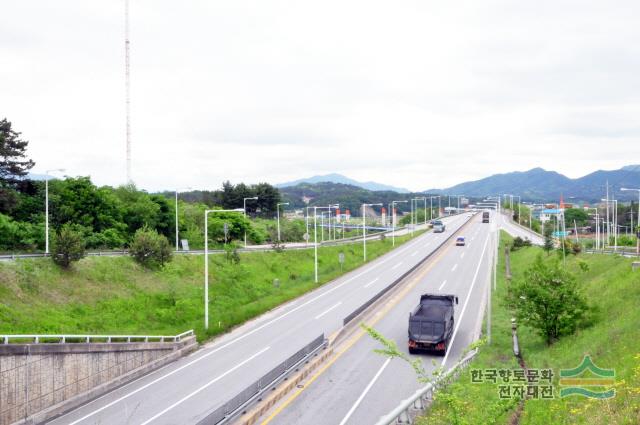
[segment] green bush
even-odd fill
[[[54,263],[64,268],[69,268],[73,262],[78,261],[85,256],[85,243],[82,234],[69,226],[65,225],[57,232],[53,240],[52,259]]]
[[[506,299],[507,303],[515,308],[517,318],[522,323],[537,330],[540,335],[550,344],[561,336],[572,334],[583,323],[588,311],[588,307],[584,298],[580,293],[576,278],[570,273],[562,269],[557,261],[549,267],[543,262],[542,257],[538,256],[530,268],[525,271],[524,278],[517,280],[510,289]]]
[[[131,243],[129,249],[130,254],[137,262],[145,267],[150,268],[161,266],[172,260],[172,249],[167,239],[164,235],[160,235],[156,230],[146,227],[137,230]]]

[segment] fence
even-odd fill
[[[346,326],[351,321],[384,295],[392,289],[399,283],[420,266],[435,253],[436,253],[438,249],[450,240],[456,233],[457,232],[450,232],[450,235],[446,238],[432,251],[408,270],[366,302],[357,309],[343,319],[343,326]]]
[[[178,342],[185,337],[194,335],[194,330],[189,330],[178,335],[172,336],[144,335],[45,335],[0,335],[0,339],[3,345],[10,344],[12,339],[16,343],[24,344],[26,343],[45,344],[94,343],[118,343],[161,342]]]
[[[198,425],[213,425],[228,421],[244,407],[273,385],[280,378],[291,370],[298,366],[302,361],[321,347],[325,345],[325,338],[323,333],[293,355],[270,371],[237,395],[214,411],[198,423]]]
[[[452,381],[458,378],[460,374],[471,362],[477,353],[477,349],[468,354],[445,373],[437,377],[433,382],[418,390],[410,397],[402,401],[393,411],[379,419],[376,425],[405,424],[409,424],[413,423],[412,414],[425,410],[433,399],[434,394],[438,389],[443,388]]]

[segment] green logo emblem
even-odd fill
[[[615,383],[615,370],[611,369],[604,369],[600,368],[594,364],[589,356],[585,356],[581,364],[573,369],[561,369],[559,384],[561,386],[560,397],[566,397],[572,395],[578,395],[591,398],[606,399],[611,398],[615,396],[615,389],[612,388],[606,389]]]

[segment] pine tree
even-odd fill
[[[13,130],[11,123],[5,118],[0,121],[0,180],[11,180],[15,177],[23,176],[36,164],[30,159],[26,158],[26,149],[29,141],[20,139],[20,133]]]

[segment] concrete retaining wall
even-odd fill
[[[0,425],[40,423],[59,415],[182,356],[187,352],[194,350],[197,344],[193,335],[175,343],[170,342],[158,343],[22,344],[0,345]]]

